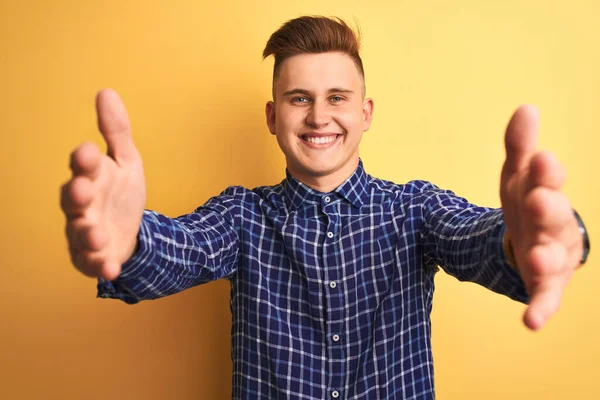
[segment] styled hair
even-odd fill
[[[274,56],[273,83],[277,77],[281,63],[288,58],[301,54],[314,54],[330,52],[338,52],[346,54],[351,57],[364,81],[364,68],[359,54],[360,48],[360,28],[355,32],[342,18],[318,16],[303,16],[284,23],[280,28],[271,35],[263,52],[263,60],[272,55]]]

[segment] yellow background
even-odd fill
[[[358,1],[330,2],[310,0],[295,3],[286,1],[0,1],[0,9],[0,156],[2,221],[0,263],[0,398],[7,399],[168,399],[227,399],[230,394],[228,283],[220,281],[167,298],[131,307],[119,302],[96,299],[95,281],[81,275],[69,263],[58,194],[60,184],[68,178],[69,151],[85,140],[103,145],[95,126],[94,95],[102,87],[113,87],[121,94],[130,113],[136,143],[144,158],[148,188],[148,207],[172,216],[187,213],[230,184],[253,186],[276,183],[284,177],[284,160],[263,119],[264,103],[269,100],[272,60],[261,62],[261,52],[268,37],[282,22],[303,14],[336,15],[361,22],[368,95],[375,99],[375,120],[360,149],[368,173],[398,182],[425,178],[480,205],[499,206],[498,186],[503,154],[503,129],[515,106],[525,102],[537,104],[541,113],[540,148],[554,150],[570,174],[564,191],[587,222],[593,245],[600,242],[599,180],[600,86],[600,6],[598,1]],[[433,313],[433,343],[438,399],[598,399],[600,350],[597,249],[587,266],[579,271],[566,290],[560,312],[542,332],[532,334],[520,322],[524,306],[475,286],[439,273]]]

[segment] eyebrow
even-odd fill
[[[295,88],[284,92],[283,95],[284,97],[287,96],[299,94],[310,96],[311,94],[308,90],[299,88]],[[329,94],[334,93],[354,93],[354,91],[349,89],[341,88],[331,88],[327,90],[328,95]]]

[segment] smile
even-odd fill
[[[320,148],[325,147],[335,142],[337,138],[343,135],[337,134],[338,135],[317,136],[303,135],[301,137],[303,141],[313,146],[310,147],[316,147]]]

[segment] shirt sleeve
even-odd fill
[[[466,199],[456,196],[453,192],[440,189],[429,183],[431,189],[424,191],[423,214],[424,218],[422,236],[424,247],[424,263],[429,266],[438,265],[448,273],[461,281],[468,281],[476,283],[496,292],[507,296],[514,300],[526,303],[530,301],[519,273],[509,264],[503,247],[503,240],[506,229],[502,209],[480,207],[469,203]]]
[[[239,249],[239,235],[235,220],[235,198],[224,194],[211,199],[192,213],[175,218],[170,218],[153,211],[145,209],[138,234],[138,248],[134,256],[122,265],[122,272],[115,281],[98,280],[98,297],[119,299],[129,304],[133,304],[143,300],[160,298],[212,280],[231,277],[236,271]]]

